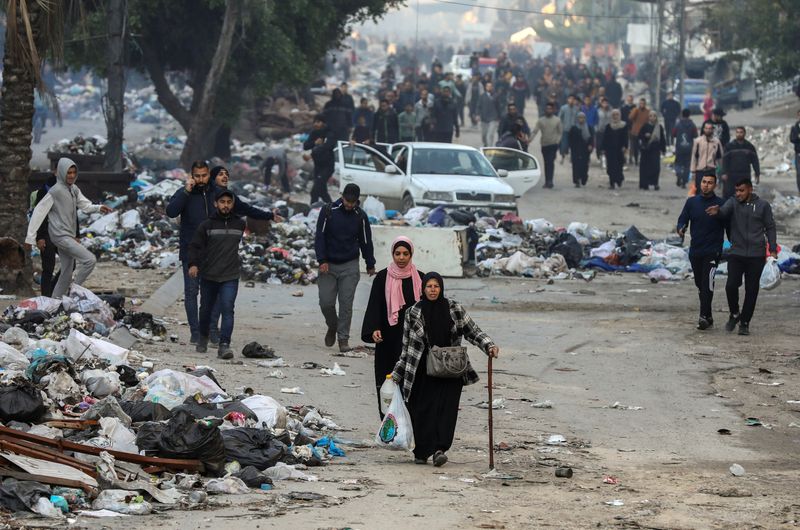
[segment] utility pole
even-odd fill
[[[663,43],[663,32],[664,18],[665,0],[658,0],[658,19],[657,40],[656,63],[656,81],[655,94],[653,106],[654,110],[660,108],[661,90],[662,79],[661,70]]]
[[[106,56],[107,62],[107,92],[104,98],[104,110],[108,141],[105,154],[104,167],[107,171],[118,172],[122,171],[122,147],[124,135],[124,94],[126,85],[125,72],[125,62],[127,35],[127,0],[108,0],[107,9],[107,28],[109,37]]]
[[[595,24],[595,10],[596,2],[592,0],[591,5],[591,17],[589,22],[590,26],[590,34],[591,36],[589,60],[594,56],[595,52],[595,43],[596,39]]]
[[[679,40],[678,63],[678,73],[680,81],[679,88],[680,92],[679,97],[680,104],[682,109],[684,108],[684,101],[685,89],[684,85],[685,75],[685,59],[686,37],[686,9],[685,0],[679,0]]]

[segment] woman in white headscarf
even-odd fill
[[[588,126],[585,113],[579,112],[575,123],[568,133],[568,140],[570,151],[574,187],[586,186],[588,178],[589,162],[594,146],[594,131],[592,127]]]
[[[639,143],[641,159],[639,169],[639,188],[647,191],[652,184],[655,190],[660,190],[659,181],[661,161],[661,155],[666,153],[666,141],[665,132],[662,125],[658,122],[658,113],[652,109],[649,114],[648,123],[642,126],[637,139]]]
[[[626,122],[621,120],[621,113],[619,109],[614,109],[611,114],[611,122],[607,125],[603,135],[603,142],[601,146],[607,162],[606,169],[610,183],[610,188],[621,187],[624,178],[623,169],[626,159],[628,147],[628,128]]]

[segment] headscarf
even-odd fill
[[[407,304],[403,294],[402,280],[408,278],[412,278],[415,301],[419,301],[422,294],[422,289],[423,285],[416,267],[413,262],[414,246],[410,239],[401,235],[393,241],[391,248],[393,254],[398,246],[402,246],[408,249],[412,256],[412,259],[405,268],[401,268],[392,260],[387,269],[387,275],[385,289],[385,294],[387,309],[387,314],[389,325],[394,327],[398,322],[400,309]]]
[[[627,123],[621,120],[621,113],[619,109],[613,109],[611,112],[611,118],[610,125],[613,130],[623,129]]]
[[[656,111],[651,111],[648,118],[651,125],[653,125],[653,131],[648,142],[648,146],[660,142],[661,138],[661,127],[658,120],[658,115]],[[652,121],[655,116],[655,122]]]
[[[424,320],[425,335],[429,346],[437,346],[444,347],[451,346],[451,329],[453,326],[453,322],[449,307],[449,303],[444,294],[444,285],[443,278],[437,272],[429,272],[423,277],[422,281],[423,289],[429,280],[433,279],[437,280],[441,288],[439,296],[435,301],[431,301],[423,294],[419,303],[421,308]]]
[[[588,141],[591,136],[588,126],[586,122],[586,114],[583,112],[578,112],[575,125],[581,130],[582,137],[584,141]],[[579,120],[580,116],[584,118],[583,124],[581,125]]]

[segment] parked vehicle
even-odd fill
[[[517,198],[536,185],[541,177],[538,162],[533,155],[511,149],[485,148],[493,163],[479,150],[465,145],[438,143],[414,142],[373,147],[339,141],[337,152],[337,170],[341,190],[350,182],[358,183],[363,196],[372,195],[382,200],[387,207],[407,211],[415,206],[434,207],[440,205],[450,208],[481,209],[489,212],[517,210]]]
[[[684,79],[684,93],[683,108],[689,108],[692,113],[702,113],[702,107],[706,92],[711,86],[707,80],[703,79]],[[675,99],[680,99],[680,80],[676,80],[674,86]]]

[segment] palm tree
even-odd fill
[[[3,60],[3,80],[0,92],[0,191],[0,234],[11,237],[20,243],[24,241],[27,224],[26,211],[28,207],[28,179],[30,172],[32,129],[32,121],[34,113],[34,89],[38,87],[43,93],[45,89],[41,74],[43,54],[59,59],[63,46],[63,24],[64,2],[60,0],[7,0],[5,7],[6,22],[5,49]],[[26,260],[26,272],[23,276],[24,285],[6,286],[19,291],[30,291],[30,260]]]

